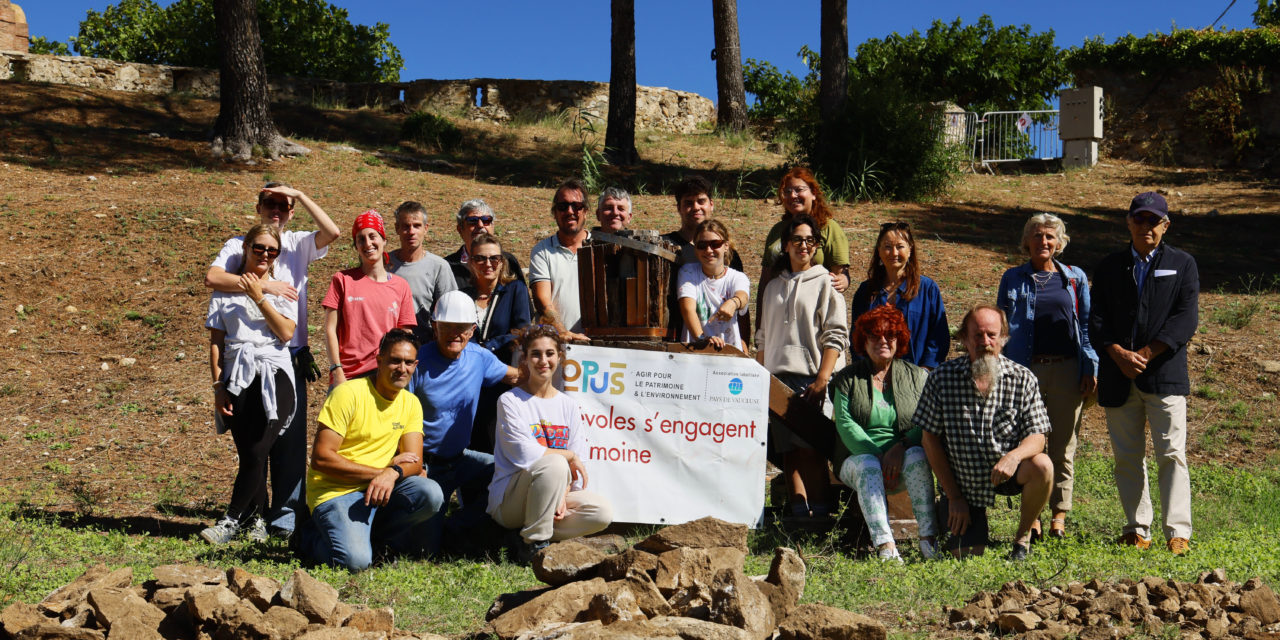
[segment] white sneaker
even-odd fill
[[[216,523],[216,524],[201,531],[199,536],[211,544],[218,545],[226,544],[234,539],[238,533],[240,528],[238,523],[235,519],[225,516]]]
[[[896,547],[885,547],[878,549],[877,553],[881,562],[886,563],[903,564],[903,561]]]
[[[255,517],[245,535],[251,541],[257,543],[263,543],[267,541],[269,537],[267,526],[263,518],[259,517]]]
[[[938,549],[936,543],[921,539],[918,543],[918,546],[922,556],[926,560],[932,560],[936,558],[938,553]]]

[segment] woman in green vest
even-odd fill
[[[937,521],[934,512],[934,481],[921,444],[921,429],[913,425],[912,420],[927,374],[925,370],[900,358],[908,351],[910,333],[902,313],[892,306],[885,305],[864,313],[856,322],[852,345],[866,356],[840,371],[830,382],[834,418],[839,438],[831,459],[841,481],[856,491],[860,507],[881,560],[902,563],[890,529],[886,505],[886,494],[908,491],[919,529],[919,548],[924,559],[932,559],[936,554]]]

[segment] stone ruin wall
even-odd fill
[[[474,79],[458,80],[420,80],[392,83],[351,83],[288,77],[271,77],[269,83],[273,102],[351,108],[368,107],[388,107],[402,102],[408,110],[430,110],[445,113],[458,113],[475,120],[503,122],[521,114],[556,115],[565,112],[587,114],[602,131],[608,108],[609,83],[563,80]],[[39,55],[0,50],[0,79],[156,94],[177,93],[216,100],[219,94],[219,75],[217,70],[120,62],[94,58]],[[639,86],[637,92],[636,128],[689,134],[715,122],[715,106],[711,100],[690,92]]]
[[[29,38],[28,25],[23,11],[20,6],[12,3],[8,0],[0,0],[0,51],[15,51],[24,53],[29,50]]]
[[[1256,127],[1259,135],[1251,148],[1238,155],[1234,146],[1227,136],[1206,126],[1201,117],[1189,104],[1189,96],[1198,89],[1219,86],[1221,73],[1217,67],[1181,68],[1162,77],[1120,70],[1076,69],[1076,86],[1096,85],[1103,88],[1105,111],[1104,121],[1105,137],[1100,156],[1171,165],[1202,166],[1241,166],[1259,168],[1274,164],[1275,146],[1280,143],[1280,80],[1280,75],[1270,68],[1262,70],[1262,83],[1267,90],[1260,93],[1240,92],[1240,126]]]

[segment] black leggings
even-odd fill
[[[257,378],[239,395],[231,395],[232,416],[225,419],[237,448],[239,463],[227,515],[242,523],[247,523],[253,516],[262,514],[267,504],[267,464],[269,452],[279,435],[281,423],[290,419],[294,411],[295,397],[294,386],[283,369],[278,369],[275,374],[277,420],[268,420],[263,406],[261,380]]]

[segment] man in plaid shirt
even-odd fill
[[[950,536],[948,547],[954,556],[982,555],[988,540],[987,508],[993,504],[996,495],[1021,495],[1021,512],[1016,539],[1008,558],[1019,561],[1029,556],[1032,534],[1051,491],[1053,466],[1049,457],[1043,452],[1050,426],[1035,377],[1031,371],[1000,354],[1009,334],[1006,316],[998,307],[982,304],[973,307],[961,322],[960,335],[968,354],[945,362],[929,375],[913,419],[923,429],[922,444],[931,466],[943,490]]]

